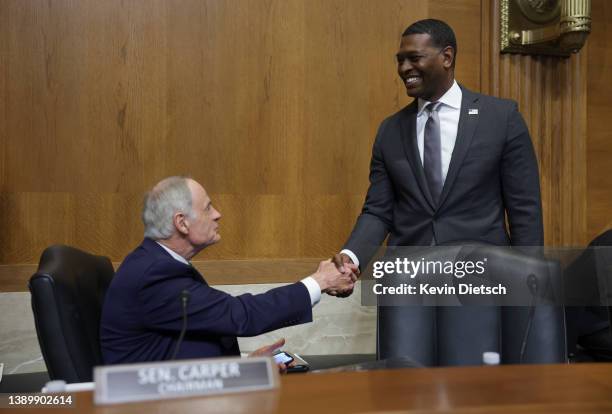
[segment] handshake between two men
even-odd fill
[[[359,270],[357,265],[353,264],[351,260],[344,254],[336,254],[331,259],[321,262],[316,272],[311,277],[320,285],[321,292],[326,293],[332,296],[343,297],[347,297],[351,295],[353,291],[355,283],[359,276]]]
[[[320,263],[316,272],[298,282],[274,288],[264,293],[233,296],[209,285],[205,279],[189,261],[203,249],[220,241],[219,224],[222,215],[213,206],[210,198],[203,187],[193,179],[186,177],[168,177],[157,184],[146,194],[142,215],[145,231],[143,243],[125,258],[108,288],[102,310],[100,336],[104,364],[130,363],[174,359],[188,359],[240,355],[237,337],[251,337],[285,327],[311,322],[313,318],[312,307],[318,303],[322,293],[343,297],[351,294],[359,274],[358,267],[341,254]],[[284,338],[255,351],[252,355],[269,355],[284,344]],[[135,305],[133,298],[141,298]]]
[[[359,276],[359,270],[357,265],[353,264],[350,258],[344,254],[336,254],[330,259],[320,262],[317,271],[309,277],[316,281],[322,293],[326,293],[333,296],[342,297],[347,297],[351,295],[353,291],[355,283]],[[249,356],[256,356],[271,355],[285,344],[285,338],[280,338],[276,342],[253,351]],[[280,373],[285,373],[288,369],[295,365],[295,360],[286,366],[284,363],[278,363]]]

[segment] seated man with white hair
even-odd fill
[[[102,313],[100,332],[102,354],[105,364],[240,355],[236,336],[254,336],[280,328],[312,321],[312,308],[320,299],[322,292],[343,292],[352,290],[357,270],[355,266],[345,265],[338,268],[330,260],[321,262],[316,272],[298,282],[269,290],[262,294],[233,296],[211,287],[188,261],[206,247],[219,241],[218,224],[221,215],[213,206],[204,188],[192,179],[184,177],[170,177],[161,181],[146,195],[142,216],[145,227],[145,239],[121,264],[107,292]],[[282,340],[257,352],[266,352],[283,344]],[[179,338],[185,320],[187,321],[185,335],[181,342]]]

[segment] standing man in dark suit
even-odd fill
[[[213,206],[204,188],[194,180],[183,177],[171,177],[161,181],[146,195],[143,211],[145,238],[141,245],[128,255],[119,268],[107,292],[102,312],[100,334],[104,362],[109,364],[160,360],[211,357],[240,354],[236,336],[253,336],[277,329],[312,321],[312,308],[320,299],[321,293],[331,290],[343,292],[353,288],[356,266],[336,266],[330,260],[321,262],[316,272],[296,283],[280,287],[258,295],[245,294],[235,297],[211,287],[188,261],[204,248],[221,240],[218,231],[221,215]],[[282,345],[285,340],[254,352],[262,354]],[[179,337],[184,327],[186,333],[181,343]]]
[[[454,73],[457,46],[453,30],[444,22],[432,18],[411,24],[403,33],[397,57],[398,72],[410,97],[415,98],[410,104],[382,122],[373,147],[370,174],[370,185],[362,212],[341,254],[345,263],[354,263],[364,268],[387,236],[389,246],[424,246],[458,243],[462,241],[480,242],[497,245],[541,246],[544,242],[538,167],[529,133],[515,102],[474,93],[456,83]]]

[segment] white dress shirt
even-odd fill
[[[462,97],[462,92],[456,81],[453,81],[453,85],[449,89],[437,102],[441,103],[438,109],[438,115],[440,123],[441,145],[441,157],[442,179],[444,183],[449,167],[457,136]],[[418,97],[418,107],[416,127],[417,144],[421,162],[421,166],[423,165],[424,149],[424,131],[428,115],[424,108],[429,102]],[[359,266],[359,260],[355,254],[349,249],[344,249],[340,252],[349,256],[355,265]]]
[[[308,290],[311,302],[311,306],[314,307],[320,301],[321,297],[321,290],[319,285],[313,277],[309,276],[299,281],[304,284],[307,289]],[[191,265],[186,259],[163,244],[158,241],[155,241],[165,250],[176,260],[182,263],[187,265]]]

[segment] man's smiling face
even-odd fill
[[[454,78],[453,69],[454,51],[452,47],[438,48],[433,45],[430,35],[426,34],[413,34],[402,37],[399,50],[396,56],[398,67],[398,74],[403,81],[409,96],[424,99],[428,101],[436,101],[451,87]]]

